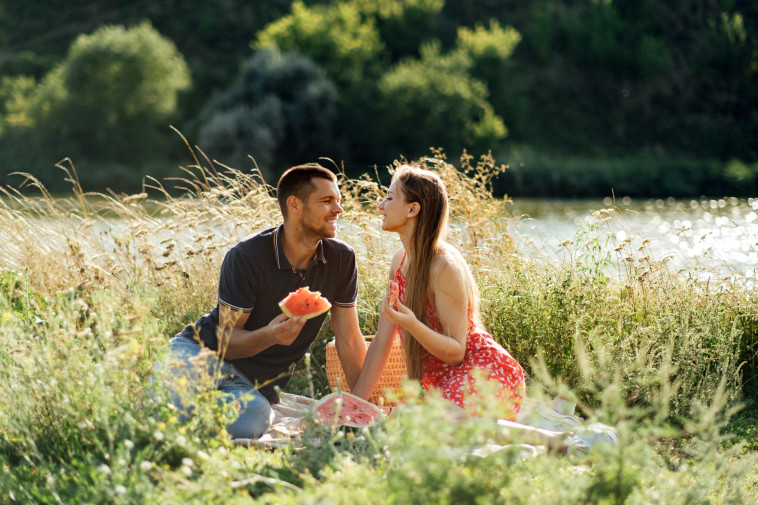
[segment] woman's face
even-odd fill
[[[393,180],[383,201],[379,204],[379,208],[383,215],[382,230],[389,231],[396,231],[408,221],[409,206],[397,180]]]

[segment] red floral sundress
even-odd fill
[[[525,383],[523,371],[518,362],[484,329],[476,325],[473,319],[473,314],[469,310],[469,320],[465,354],[461,363],[454,366],[449,365],[428,352],[422,356],[422,386],[428,391],[433,389],[439,391],[444,398],[458,405],[473,414],[478,414],[482,409],[477,404],[476,394],[478,381],[482,379],[495,386],[497,399],[502,403],[501,416],[514,421],[520,408],[525,391]],[[427,317],[429,326],[436,331],[442,333],[441,324],[431,303],[427,301]],[[406,282],[399,267],[394,278],[399,287],[399,300],[405,304]]]

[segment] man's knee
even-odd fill
[[[241,406],[238,418],[226,428],[233,439],[242,438],[260,438],[270,428],[273,418],[273,411],[269,402],[259,393],[255,393],[250,400],[246,402]]]

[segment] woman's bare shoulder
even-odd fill
[[[432,278],[436,280],[440,281],[444,284],[448,281],[457,282],[466,276],[466,262],[462,255],[451,245],[443,243],[432,261],[431,270]]]
[[[395,274],[397,270],[400,267],[405,251],[402,247],[396,251],[393,255],[388,275],[391,280],[394,279]]]

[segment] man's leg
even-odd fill
[[[168,386],[172,402],[177,408],[182,418],[186,419],[191,414],[192,406],[184,406],[180,395],[177,391],[183,378],[187,381],[183,387],[195,390],[199,384],[218,371],[216,387],[227,394],[223,396],[227,402],[236,401],[240,403],[240,411],[237,419],[228,426],[227,430],[233,438],[259,438],[270,426],[273,413],[270,403],[255,388],[253,384],[230,363],[222,361],[218,370],[219,361],[217,357],[191,338],[179,335],[170,340],[170,355],[166,366],[170,373]]]
[[[190,336],[183,336],[184,332],[169,340],[170,349],[166,359],[156,364],[156,369],[151,378],[153,389],[162,383],[168,390],[172,404],[176,406],[182,418],[185,418],[191,414],[192,407],[183,405],[181,393],[188,391],[196,391],[201,381],[208,380],[219,359],[204,350],[202,346]]]
[[[226,402],[238,402],[240,409],[237,419],[226,428],[233,439],[242,438],[259,438],[268,430],[272,422],[273,411],[269,402],[257,389],[252,382],[230,363],[224,362],[221,368],[218,386],[219,390],[225,393],[224,398]]]

